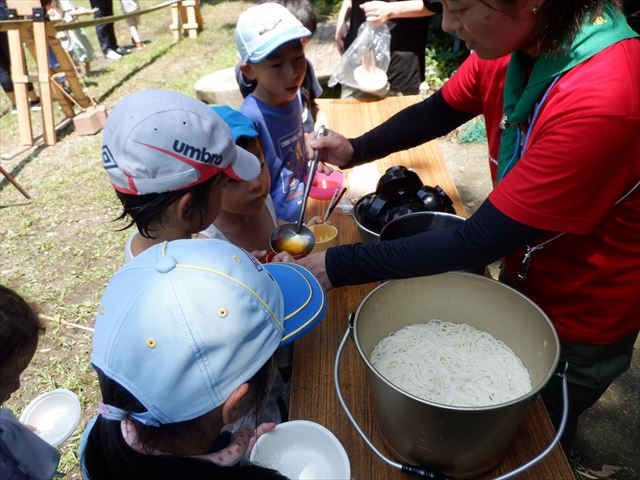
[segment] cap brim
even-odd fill
[[[251,181],[258,177],[260,173],[260,162],[254,155],[240,147],[236,146],[236,157],[234,160],[224,171],[226,175],[236,180],[245,181]]]
[[[315,276],[307,269],[299,265],[291,263],[272,263],[264,265],[281,289],[284,300],[284,331],[280,346],[288,344],[312,330],[325,315],[327,307],[327,298],[326,293]]]
[[[256,63],[260,62],[269,56],[274,51],[281,46],[290,41],[297,40],[311,36],[313,34],[307,29],[300,25],[278,33],[254,50],[246,59],[247,62]]]

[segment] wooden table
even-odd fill
[[[306,419],[322,424],[334,433],[344,446],[351,462],[352,478],[356,480],[384,480],[413,478],[381,461],[365,444],[348,420],[340,406],[334,389],[333,372],[336,351],[347,327],[349,314],[355,311],[363,299],[376,283],[335,289],[329,292],[329,306],[326,316],[318,327],[295,343],[290,410],[290,419]],[[407,151],[399,152],[372,164],[345,171],[349,185],[363,194],[374,191],[378,178],[390,165],[403,165],[415,169],[425,184],[441,186],[453,200],[457,212],[463,214],[464,208],[436,143],[432,142]],[[325,99],[319,101],[320,107],[327,115],[329,128],[347,136],[356,136],[377,125],[404,107],[418,101],[420,97],[395,97],[377,101]],[[349,340],[343,352],[340,371],[343,396],[361,427],[377,447],[390,458],[396,460],[384,445],[374,422],[365,368],[354,344]],[[531,459],[545,448],[553,437],[554,431],[543,404],[538,399],[531,407],[508,455],[499,466],[482,478],[491,478],[507,472]],[[518,479],[574,479],[573,474],[561,448],[557,447],[542,462],[520,475]],[[359,233],[350,215],[345,215],[335,211],[330,221],[339,228],[339,243],[348,243],[360,241]],[[309,201],[309,216],[323,214],[327,201]]]

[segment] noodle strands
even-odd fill
[[[386,379],[397,387],[421,399],[450,406],[471,407],[495,405],[513,400],[531,391],[531,382],[527,369],[509,347],[489,334],[466,324],[458,324],[435,319],[426,323],[406,326],[382,339],[374,348],[371,357],[371,363]]]

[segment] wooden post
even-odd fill
[[[49,56],[48,47],[45,29],[45,24],[44,11],[41,16],[36,16],[36,9],[34,9],[33,28],[34,49],[38,75],[43,124],[43,138],[46,145],[54,145],[56,142],[56,138],[54,117],[50,84],[49,63]]]
[[[183,0],[183,4],[186,10],[187,21],[182,27],[188,32],[189,38],[193,39],[197,38],[199,28],[199,24],[197,19],[199,15],[196,14],[200,7],[199,0]]]
[[[200,10],[200,0],[179,0],[171,6],[171,11],[172,21],[170,28],[173,32],[173,39],[175,43],[181,40],[184,30],[188,33],[189,38],[193,39],[197,38],[198,31],[201,31],[203,22]]]
[[[11,76],[14,87],[15,100],[18,116],[18,122],[20,134],[20,140],[22,145],[33,145],[33,135],[30,111],[30,106],[28,100],[28,87],[27,85],[29,81],[26,68],[26,62],[23,51],[21,35],[22,27],[18,26],[7,31],[9,44],[11,69]]]
[[[95,104],[94,100],[87,94],[78,78],[78,74],[75,64],[56,36],[55,25],[47,20],[39,0],[8,0],[8,7],[16,9],[17,15],[22,18],[16,21],[16,25],[9,28],[8,32],[11,60],[11,72],[15,93],[21,144],[26,145],[34,144],[27,85],[30,79],[25,66],[24,44],[28,48],[36,62],[42,115],[43,138],[45,145],[53,145],[57,142],[53,106],[53,100],[57,101],[68,118],[75,117],[74,104],[82,108],[87,108]],[[52,74],[64,74],[70,91],[67,96],[52,78]],[[57,65],[50,65],[50,52]]]
[[[173,40],[175,44],[180,41],[182,37],[183,31],[183,24],[182,20],[183,16],[183,11],[182,0],[179,1],[171,5],[171,16],[172,22],[170,28],[173,33]]]

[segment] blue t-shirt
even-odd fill
[[[271,181],[271,196],[274,203],[277,218],[290,222],[296,222],[300,213],[307,170],[303,127],[302,123],[300,102],[297,98],[292,100],[284,107],[276,107],[266,104],[250,93],[245,99],[239,110],[257,124],[265,156],[265,161],[269,169]]]
[[[299,97],[301,102],[303,126],[306,133],[313,133],[315,129],[315,119],[312,114],[316,98],[319,98],[323,94],[323,90],[318,80],[312,63],[307,58],[307,68],[306,73],[299,91]],[[235,68],[236,79],[241,93],[244,98],[254,91],[257,84],[255,81],[247,81],[240,70],[240,66],[238,63]]]
[[[0,408],[0,479],[23,480],[49,480],[55,475],[60,457],[59,451],[18,421],[11,411],[5,408]]]

